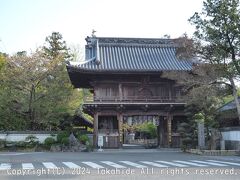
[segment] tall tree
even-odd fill
[[[240,21],[239,0],[206,0],[203,4],[203,8],[201,13],[196,13],[190,18],[190,22],[196,27],[195,36],[195,40],[197,43],[196,50],[198,56],[203,60],[208,63],[220,65],[218,70],[221,74],[218,79],[222,82],[230,84],[231,88],[232,94],[235,100],[236,105],[240,124],[240,107],[238,99],[237,90],[235,81],[238,77],[239,79],[240,71],[239,57],[240,53]]]
[[[60,39],[54,43],[46,42],[45,48],[37,50],[37,51],[29,55],[25,52],[21,52],[6,58],[6,65],[5,65],[2,72],[3,76],[0,77],[1,84],[0,85],[0,129],[11,130],[24,130],[28,129],[33,130],[46,130],[59,129],[59,124],[66,117],[74,114],[79,107],[82,99],[81,92],[73,88],[69,79],[64,60],[68,57],[67,54],[68,50],[66,46],[62,46],[63,39]]]
[[[66,114],[74,114],[76,109],[79,107],[81,101],[80,91],[74,90],[71,84],[67,73],[63,64],[61,66],[62,59],[60,58],[50,59],[45,56],[42,51],[38,51],[30,55],[18,55],[12,56],[7,59],[7,64],[3,71],[4,76],[0,78],[2,82],[0,86],[3,87],[1,92],[0,103],[0,119],[1,117],[6,120],[2,125],[0,122],[0,129],[16,130],[19,128],[15,125],[21,121],[22,126],[18,126],[23,130],[26,129],[35,130],[58,129],[59,124],[64,118]],[[12,121],[12,125],[8,123]]]
[[[0,130],[24,130],[22,129],[26,126],[25,115],[22,113],[18,112],[21,105],[18,103],[19,97],[16,97],[17,93],[13,87],[9,86],[9,83],[7,83],[8,79],[9,71],[10,68],[9,63],[9,57],[8,55],[4,53],[0,53],[0,60],[1,64],[0,73],[0,120],[1,118],[0,125]]]
[[[8,58],[8,66],[6,70],[4,82],[5,88],[11,89],[12,97],[8,105],[13,105],[17,108],[11,109],[14,113],[21,114],[26,120],[27,118],[30,125],[30,129],[34,130],[38,129],[39,124],[39,117],[36,115],[39,111],[38,106],[38,102],[42,99],[49,95],[49,88],[51,84],[48,82],[52,74],[55,74],[55,70],[57,66],[57,61],[52,61],[44,57],[40,51],[28,56],[25,54],[18,54],[14,56]]]
[[[0,73],[1,71],[1,70],[4,66],[6,63],[6,55],[5,54],[0,52]]]
[[[44,44],[43,49],[44,51],[46,56],[52,59],[54,59],[60,56],[62,56],[65,60],[69,58],[71,58],[71,54],[69,52],[69,47],[68,49],[66,43],[63,39],[62,35],[58,32],[52,32],[52,34],[50,36],[46,37],[45,42],[45,46]]]

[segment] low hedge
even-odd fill
[[[56,140],[54,138],[50,137],[49,137],[45,139],[44,142],[45,147],[49,148],[50,150],[51,145],[55,144],[56,142]]]

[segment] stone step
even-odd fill
[[[145,149],[145,146],[141,145],[131,144],[123,144],[122,148],[125,149]]]

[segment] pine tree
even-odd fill
[[[203,5],[203,9],[201,13],[196,13],[190,18],[190,22],[196,27],[195,36],[195,42],[197,42],[197,55],[204,61],[208,63],[216,65],[220,65],[218,69],[221,73],[218,80],[225,84],[229,83],[236,105],[240,124],[240,106],[238,100],[237,89],[235,81],[240,75],[240,62],[239,64],[240,56],[240,21],[239,0],[206,0]]]

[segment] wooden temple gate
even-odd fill
[[[69,62],[67,67],[70,79],[75,87],[89,89],[91,93],[86,96],[83,106],[83,110],[94,117],[94,143],[97,148],[97,140],[99,136],[104,136],[104,148],[117,148],[121,147],[123,143],[126,143],[126,137],[124,130],[124,123],[132,118],[139,118],[136,123],[142,123],[146,121],[152,121],[157,126],[158,132],[157,144],[161,147],[179,147],[180,144],[179,135],[176,130],[179,123],[185,120],[184,111],[185,102],[182,96],[182,87],[178,85],[174,81],[162,76],[164,71],[191,71],[192,65],[191,60],[179,60],[175,53],[178,46],[173,39],[152,39],[130,38],[109,38],[87,37],[86,54],[86,61],[78,64]]]

